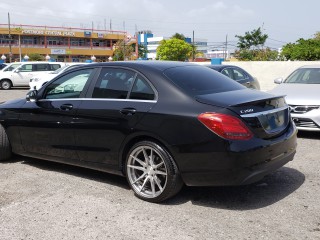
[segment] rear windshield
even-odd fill
[[[245,88],[245,87],[229,78],[209,68],[201,66],[186,66],[182,67],[177,67],[168,69],[164,71],[165,75],[178,86],[191,96],[194,96],[207,94],[224,92],[237,90]]]

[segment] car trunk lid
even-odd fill
[[[241,90],[196,96],[196,100],[202,103],[226,108],[234,112],[241,117],[241,118],[250,128],[256,137],[265,139],[274,137],[283,133],[290,123],[290,118],[288,106],[285,101],[283,96],[278,96],[259,91],[248,89]]]

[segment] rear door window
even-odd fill
[[[115,68],[103,68],[100,73],[93,91],[92,98],[96,98],[119,99],[126,99],[129,91],[131,89],[135,76],[135,72],[127,69]]]
[[[45,63],[43,64],[34,64],[34,66],[33,70],[36,71],[50,71],[50,67],[49,64]]]

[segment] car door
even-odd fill
[[[78,160],[75,149],[74,130],[75,126],[74,119],[77,109],[81,102],[87,88],[94,74],[95,68],[86,68],[68,73],[55,80],[39,92],[39,98],[34,102],[29,101],[23,106],[23,110],[20,116],[20,133],[22,145],[27,153],[31,156],[40,156],[44,158],[53,158],[53,160],[62,161]]]
[[[154,88],[146,78],[132,70],[121,68],[103,67],[95,85],[89,93],[88,98],[81,102],[77,115],[77,122],[78,126],[75,135],[79,158],[83,161],[107,164],[111,168],[118,168],[118,156],[120,147],[126,136],[135,131],[135,126],[146,112],[147,113],[156,103],[157,95]]]
[[[28,86],[28,84],[33,75],[33,64],[31,63],[27,64],[24,64],[19,67],[15,70],[13,70],[12,75],[12,81],[14,86]]]

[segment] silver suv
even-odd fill
[[[11,71],[8,71],[0,72],[0,88],[7,90],[8,89],[19,86],[20,87],[25,87],[29,86],[29,83],[30,79],[36,76],[41,73],[46,72],[53,71],[60,68],[65,65],[65,63],[59,62],[24,62],[26,63],[21,63],[21,65]]]

